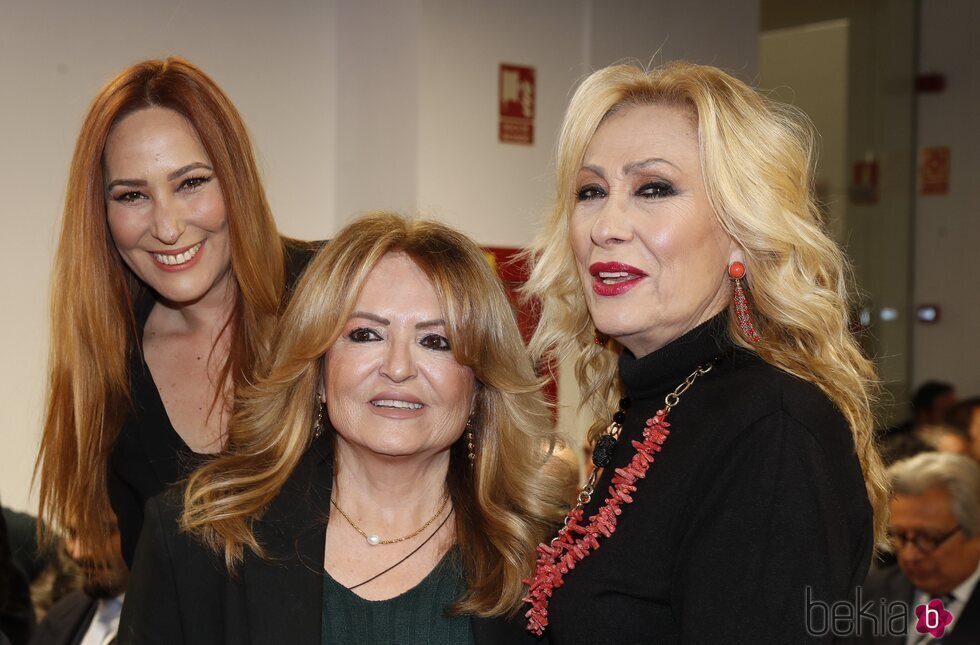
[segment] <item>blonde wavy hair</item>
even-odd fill
[[[575,206],[576,182],[590,140],[608,115],[631,107],[653,104],[674,106],[691,113],[697,124],[700,157],[707,195],[721,226],[744,251],[747,283],[756,324],[763,338],[758,344],[748,344],[731,314],[728,331],[731,343],[756,353],[768,363],[817,385],[838,406],[850,425],[874,514],[875,537],[882,544],[887,517],[887,479],[875,445],[873,408],[881,389],[875,368],[849,330],[851,274],[843,251],[828,235],[813,193],[814,133],[807,119],[795,108],[768,99],[733,77],[714,67],[674,62],[648,71],[634,65],[616,65],[592,73],[576,90],[565,115],[557,149],[557,199],[545,227],[528,252],[534,266],[524,294],[540,301],[540,323],[531,342],[532,354],[540,359],[549,356],[573,359],[583,399],[597,419],[589,435],[593,439],[613,412],[621,390],[615,373],[620,347],[616,343],[594,344],[595,332],[582,291],[569,240],[569,219]]]
[[[552,532],[564,512],[563,483],[551,468],[544,468],[558,439],[529,354],[523,344],[513,312],[501,284],[480,248],[464,235],[436,222],[405,219],[389,212],[362,216],[345,227],[309,265],[282,317],[274,337],[269,362],[252,386],[241,391],[228,431],[226,451],[191,475],[186,489],[182,528],[200,536],[205,544],[222,556],[232,574],[247,548],[262,556],[263,550],[252,530],[252,524],[277,496],[309,445],[324,356],[339,336],[354,307],[363,284],[378,261],[388,253],[406,253],[432,282],[444,309],[449,341],[456,361],[472,369],[477,382],[475,467],[470,468],[462,438],[451,448],[448,486],[457,515],[456,540],[461,553],[468,592],[456,605],[457,611],[487,615],[506,613],[519,607],[524,590],[522,579],[532,572],[536,545]]]
[[[218,381],[240,386],[252,371],[266,345],[285,292],[285,251],[263,190],[246,127],[234,105],[212,79],[188,61],[175,57],[140,62],[122,71],[102,88],[88,109],[79,133],[70,167],[59,242],[52,278],[50,350],[46,415],[34,477],[39,480],[40,516],[51,525],[74,528],[78,542],[95,554],[109,548],[104,528],[116,523],[108,500],[106,477],[108,456],[132,407],[129,388],[128,362],[132,353],[140,351],[134,308],[149,290],[120,259],[107,226],[103,154],[111,128],[128,114],[156,105],[173,110],[191,122],[214,167],[227,211],[232,270],[238,295],[228,322],[232,341]],[[214,404],[226,404],[219,387]]]

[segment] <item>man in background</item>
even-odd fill
[[[107,539],[110,543],[109,555],[98,555],[85,551],[74,538],[72,527],[66,527],[64,546],[66,553],[78,566],[83,577],[82,589],[69,594],[53,605],[35,631],[30,645],[106,645],[112,642],[117,632],[124,593],[128,577],[128,571],[122,556],[118,529],[114,521],[111,526],[106,527]]]
[[[949,453],[925,453],[895,464],[889,470],[893,490],[890,505],[889,531],[899,564],[872,572],[863,586],[863,600],[875,603],[877,607],[896,601],[906,604],[908,611],[904,634],[894,633],[888,636],[869,634],[867,625],[859,642],[880,645],[915,645],[934,642],[932,635],[916,631],[918,618],[913,609],[938,598],[953,618],[942,637],[942,645],[963,645],[980,643],[980,590],[977,583],[980,578],[980,466],[967,456]]]

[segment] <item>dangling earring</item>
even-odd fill
[[[325,406],[325,402],[321,399],[319,395],[315,395],[315,405],[318,407],[312,428],[312,435],[314,439],[319,438],[323,431],[323,418]]]
[[[746,272],[744,264],[736,261],[730,264],[728,272],[733,285],[733,303],[736,315],[736,320],[744,335],[750,343],[757,343],[761,341],[761,338],[754,327],[742,282]]]
[[[594,340],[594,344],[601,346],[605,345],[609,338],[609,337],[596,329],[595,334]]]
[[[467,453],[467,457],[470,463],[470,466],[473,467],[475,463],[474,427],[472,414],[468,419],[465,427],[466,431]]]

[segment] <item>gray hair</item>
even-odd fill
[[[948,492],[951,498],[953,513],[967,535],[972,536],[980,534],[980,464],[965,455],[949,453],[930,453],[921,454],[894,464],[888,471],[892,486],[892,495],[920,495],[932,488],[940,487]]]

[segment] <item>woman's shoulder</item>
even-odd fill
[[[205,545],[196,534],[181,529],[181,519],[184,509],[184,485],[178,484],[167,488],[161,493],[149,499],[146,505],[143,525],[132,568],[142,574],[153,572],[149,577],[154,578],[169,570],[168,574],[180,579],[187,575],[197,584],[222,586],[227,578],[221,556]]]
[[[147,538],[167,545],[167,551],[172,553],[181,552],[189,554],[199,551],[203,554],[209,552],[195,536],[181,529],[180,523],[184,510],[184,495],[186,487],[182,482],[168,487],[161,493],[150,498],[146,503],[143,533],[152,531],[152,536]]]
[[[732,359],[731,376],[745,388],[753,390],[754,394],[750,399],[756,401],[761,412],[767,409],[780,410],[805,423],[810,419],[817,418],[823,421],[837,419],[844,423],[844,417],[830,399],[818,385],[767,362],[758,356],[741,350]]]
[[[766,362],[756,355],[740,350],[733,358],[723,378],[730,403],[741,409],[737,415],[746,431],[764,424],[797,429],[800,441],[815,442],[828,451],[854,453],[853,440],[849,425],[844,415],[819,386]]]

